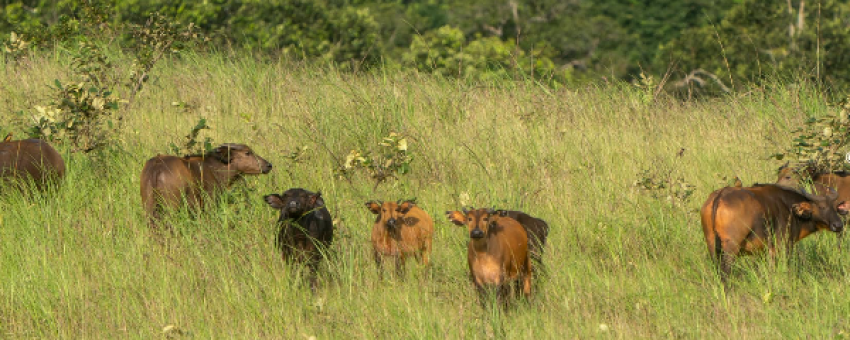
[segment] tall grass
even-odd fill
[[[740,175],[746,183],[774,181],[777,164],[764,158],[789,143],[788,129],[808,117],[829,111],[818,94],[805,86],[779,85],[719,99],[685,103],[667,99],[651,100],[639,89],[625,84],[554,90],[530,82],[471,84],[410,73],[357,75],[243,57],[187,56],[162,66],[124,116],[125,127],[117,143],[120,150],[95,159],[62,150],[69,171],[60,190],[33,196],[4,191],[0,207],[0,338],[151,338],[169,336],[308,339],[381,338],[559,339],[566,338],[821,338],[847,336],[850,331],[847,250],[837,250],[834,234],[820,233],[801,242],[787,264],[770,270],[761,256],[737,261],[734,289],[725,296],[707,254],[697,211],[708,194],[726,183],[722,176]],[[139,196],[139,174],[146,159],[169,150],[202,116],[207,118],[213,141],[246,143],[276,166],[270,175],[250,177],[198,219],[178,211],[170,220],[176,236],[159,237],[148,231]],[[446,222],[443,212],[465,205],[523,210],[548,221],[553,231],[544,257],[549,274],[535,277],[533,298],[504,310],[480,307],[468,277],[464,230]],[[282,192],[292,186],[321,191],[336,222],[336,239],[314,296],[296,268],[284,266],[273,244],[277,212],[261,201],[264,194]],[[368,243],[373,217],[363,205],[367,200],[415,197],[436,222],[431,268],[409,265],[406,277],[378,277]],[[58,54],[0,67],[0,112],[4,128],[14,127],[15,112],[49,101],[48,83],[69,77],[64,56]],[[409,136],[413,173],[374,188],[369,178],[339,179],[333,171],[351,149],[368,149],[392,131]],[[656,199],[633,187],[641,172],[665,168],[697,188],[688,200]],[[297,164],[283,156],[301,146],[309,147],[306,160]],[[174,101],[190,104],[188,109],[171,105]]]

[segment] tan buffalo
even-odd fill
[[[383,275],[383,262],[389,258],[394,258],[397,274],[402,275],[407,257],[416,256],[423,265],[428,265],[432,245],[433,221],[427,213],[416,205],[413,200],[400,200],[396,202],[368,201],[366,206],[370,212],[377,215],[372,231],[371,240],[373,247],[373,253],[379,272]]]
[[[152,223],[161,218],[162,207],[175,208],[181,206],[184,198],[192,210],[199,210],[203,208],[205,198],[215,195],[219,190],[227,188],[243,175],[268,174],[273,166],[267,161],[252,151],[250,147],[242,144],[224,144],[205,154],[180,157],[169,155],[159,155],[152,158],[147,161],[141,173],[141,197],[144,208]]]

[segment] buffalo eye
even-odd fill
[[[244,154],[247,156],[252,156],[252,152],[249,151]]]

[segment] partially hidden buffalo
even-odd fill
[[[65,164],[60,154],[45,141],[37,139],[30,139],[13,141],[10,133],[0,144],[0,178],[3,182],[31,180],[39,190],[46,188],[51,181],[61,180],[65,174]]]
[[[317,285],[317,272],[319,264],[333,240],[334,231],[332,218],[319,192],[314,193],[300,188],[292,188],[280,195],[272,194],[264,196],[265,201],[273,208],[280,210],[279,222],[279,231],[276,238],[276,244],[281,252],[284,261],[306,264],[309,268],[311,289],[315,292]]]
[[[407,258],[412,256],[417,257],[422,265],[428,265],[432,244],[432,237],[434,229],[433,219],[422,209],[416,205],[414,200],[400,200],[396,202],[369,201],[365,204],[368,210],[377,216],[373,226],[371,237],[374,259],[378,267],[379,273],[383,276],[383,262],[388,258],[395,258],[396,271],[399,276],[403,275],[404,265]]]
[[[787,163],[778,169],[778,177],[776,184],[799,189],[804,187],[802,184],[810,181],[810,187],[813,194],[824,195],[828,193],[830,188],[834,189],[838,195],[836,203],[850,201],[850,172],[844,171],[838,171],[825,173],[816,171],[810,167],[806,166],[796,170]],[[839,249],[844,231],[837,233]]]
[[[528,250],[528,236],[521,224],[512,218],[499,217],[494,209],[478,209],[468,210],[464,208],[460,211],[446,211],[447,217],[455,225],[467,227],[469,235],[467,258],[472,281],[481,295],[490,290],[496,290],[498,298],[505,302],[509,292],[509,284],[514,283],[517,291],[521,291],[524,296],[528,297],[531,293],[532,283],[532,265]]]
[[[834,203],[838,195],[833,191],[825,196],[817,196],[792,188],[771,184],[757,184],[753,187],[726,187],[713,192],[701,208],[701,221],[709,253],[718,263],[722,281],[726,284],[731,271],[731,267],[735,257],[741,253],[754,253],[767,247],[772,260],[776,257],[777,243],[790,253],[795,243],[820,230],[827,229],[837,232],[843,230],[843,223],[838,214],[846,214],[850,208],[850,202]]]
[[[496,210],[497,214],[501,217],[508,217],[513,219],[520,223],[525,229],[527,233],[529,245],[528,246],[531,259],[535,262],[534,266],[543,266],[542,258],[549,230],[548,224],[544,220],[529,215],[520,211]]]
[[[244,175],[267,174],[272,170],[272,164],[253,152],[247,145],[227,143],[219,146],[206,154],[181,157],[169,155],[158,155],[148,160],[145,164],[140,176],[141,186],[141,197],[144,208],[152,224],[161,218],[163,207],[175,208],[181,206],[184,199],[192,210],[202,210],[205,198],[213,197],[218,191],[229,187]]]

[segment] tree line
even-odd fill
[[[850,70],[845,66],[850,55],[850,3],[833,0],[422,0],[216,0],[194,1],[160,0],[3,0],[0,26],[7,58],[25,45],[32,49],[73,41],[95,39],[127,41],[134,31],[126,27],[144,27],[154,14],[167,18],[169,23],[191,25],[209,48],[246,50],[261,55],[332,64],[356,72],[375,68],[412,69],[446,76],[481,79],[522,77],[552,84],[573,84],[595,79],[635,81],[678,91],[727,92],[775,78],[812,81],[829,89],[840,89],[850,81]]]

